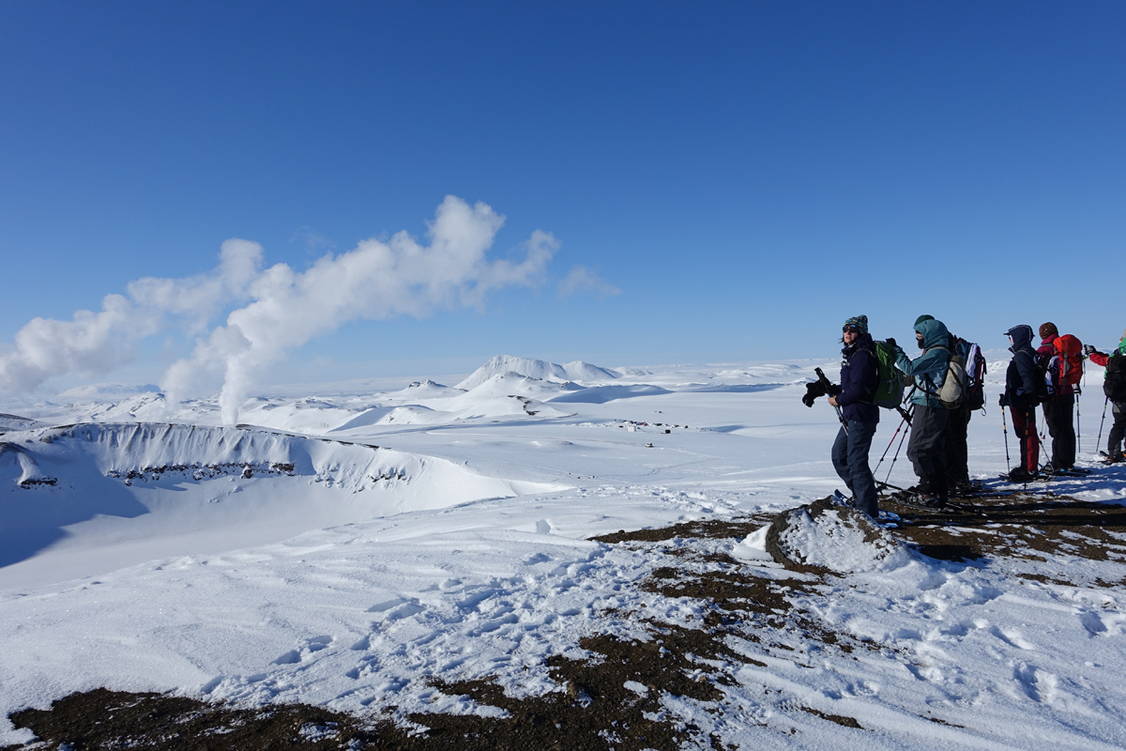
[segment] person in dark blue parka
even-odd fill
[[[831,455],[835,470],[851,491],[854,506],[874,519],[878,513],[876,485],[869,463],[870,446],[879,420],[879,409],[873,400],[879,379],[873,341],[868,331],[867,317],[862,315],[846,319],[842,332],[843,342],[840,393],[829,398],[830,405],[842,407],[842,424],[833,446]]]

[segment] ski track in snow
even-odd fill
[[[0,710],[46,705],[65,693],[104,685],[123,690],[168,690],[249,704],[301,701],[354,712],[366,709],[494,714],[499,710],[436,691],[427,681],[493,677],[514,697],[557,691],[543,662],[552,655],[581,656],[580,637],[608,633],[641,639],[646,619],[696,627],[704,615],[701,601],[647,593],[636,586],[678,541],[649,546],[600,544],[586,538],[613,531],[786,508],[826,494],[839,485],[827,457],[836,427],[827,405],[804,409],[797,397],[804,367],[772,365],[691,369],[616,369],[611,387],[562,401],[567,418],[514,413],[509,402],[428,382],[397,392],[302,400],[300,407],[263,399],[255,413],[292,420],[274,428],[321,433],[352,423],[332,437],[393,447],[403,457],[435,457],[481,478],[505,478],[512,491],[395,509],[390,515],[334,519],[290,537],[252,547],[238,546],[236,537],[208,553],[166,555],[60,582],[49,575],[52,556],[83,553],[85,526],[69,527],[71,537],[31,558],[39,578],[7,585],[0,567]],[[731,647],[767,665],[739,665],[722,713],[714,714],[690,700],[666,697],[669,711],[742,747],[818,747],[851,743],[874,747],[1118,749],[1126,745],[1126,690],[1121,685],[1126,617],[1121,589],[1017,580],[1004,563],[947,563],[915,556],[892,570],[858,572],[835,580],[820,597],[799,597],[826,630],[877,643],[879,649],[840,654],[792,636],[778,636],[789,653],[732,637]],[[995,413],[971,421],[971,471],[990,477],[1005,468]],[[410,404],[453,416],[488,404],[494,415],[419,425],[383,424],[355,417],[369,410]],[[1107,478],[1064,480],[1054,489],[1090,500],[1124,502],[1122,473]],[[1065,565],[1075,581],[1122,581],[1122,562],[1061,558],[1041,570]],[[754,575],[779,576],[782,570],[754,550],[727,539],[699,543],[742,559]],[[4,502],[63,497],[60,488],[18,488]],[[858,719],[864,731],[846,729],[797,710],[805,708]],[[873,464],[897,425],[886,413],[873,446]],[[581,394],[572,387],[539,382],[533,399],[550,404],[549,393]],[[268,478],[233,479],[247,490],[225,503],[253,496]],[[910,466],[900,455],[890,480],[911,483]],[[29,739],[3,720],[0,744]],[[491,389],[498,374],[480,371],[468,385]],[[112,516],[97,529],[124,530],[129,521]],[[194,404],[196,422],[208,423],[209,405]],[[100,410],[106,420],[122,420],[120,407]],[[51,423],[54,407],[27,416]],[[158,397],[144,393],[142,411]]]

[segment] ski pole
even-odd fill
[[[891,463],[890,463],[888,472],[885,478],[884,484],[887,485],[889,479],[895,463],[910,430],[910,421],[907,422],[908,430],[905,430],[902,435]],[[913,412],[914,407],[913,404],[910,411]]]
[[[909,424],[907,418],[909,414],[904,411],[902,420],[890,439],[888,444],[880,458],[874,471],[873,472],[874,475],[878,473],[880,467],[892,445],[905,424]]]
[[[820,383],[825,387],[826,393],[832,396],[829,390],[832,386],[831,382],[827,378],[821,368],[818,367],[814,369]],[[843,409],[838,405],[833,405],[839,421],[846,435],[848,433],[846,421],[843,416]]]
[[[1101,444],[1101,437],[1103,430],[1107,408],[1109,401],[1109,396],[1107,396],[1104,401],[1104,408],[1102,413],[1102,417],[1100,421],[1100,427],[1098,437],[1096,443],[1096,451],[1098,451],[1098,448]],[[1109,449],[1108,451],[1108,457],[1109,455]]]
[[[1011,473],[1011,462],[1008,437],[1007,424],[1005,413],[1005,407],[1001,407],[1000,410],[1003,428],[1006,462],[1006,474]]]

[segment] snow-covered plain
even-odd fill
[[[9,712],[93,687],[162,691],[249,703],[306,702],[348,711],[496,712],[437,690],[427,681],[492,677],[514,697],[558,690],[544,664],[550,655],[580,655],[583,635],[644,636],[640,615],[693,627],[704,615],[700,600],[667,597],[636,586],[656,565],[644,549],[589,541],[592,536],[702,518],[728,518],[800,505],[840,487],[828,458],[836,417],[823,399],[809,410],[798,401],[815,364],[832,376],[836,363],[808,362],[604,369],[581,362],[560,366],[501,355],[453,386],[424,380],[382,391],[341,387],[297,397],[266,394],[244,404],[239,428],[220,427],[216,402],[201,400],[171,407],[152,390],[22,404],[0,423],[0,523],[0,744],[30,740],[6,720]],[[1045,570],[1068,568],[1071,583],[1015,578],[1004,566],[943,562],[912,553],[836,580],[815,607],[825,628],[887,645],[880,653],[819,652],[789,661],[759,653],[725,690],[724,712],[669,697],[667,712],[740,747],[1119,748],[1125,746],[1126,605],[1120,588],[1094,584],[1126,580],[1122,560],[1046,560]],[[1004,365],[994,364],[988,412],[970,422],[971,474],[994,478],[1006,465],[995,392]],[[1056,482],[1053,491],[1092,501],[1126,503],[1125,473],[1103,468],[1089,478]],[[761,577],[782,572],[751,538],[714,543]],[[1092,451],[1102,400],[1089,395],[1082,403],[1082,449]],[[871,457],[875,464],[899,422],[885,411]],[[859,719],[863,732],[835,725],[794,706]],[[911,484],[910,465],[901,454],[889,482]],[[1091,368],[1089,394],[1098,394],[1098,368]]]

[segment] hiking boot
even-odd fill
[[[1026,483],[1036,479],[1037,475],[1023,468],[1018,467],[1010,472],[1008,476],[1009,481],[1013,483]]]
[[[1109,464],[1121,463],[1126,462],[1126,454],[1120,451],[1108,456],[1104,459],[1104,463]]]

